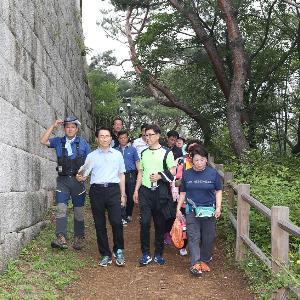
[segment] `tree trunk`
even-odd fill
[[[233,75],[227,109],[227,116],[229,132],[233,149],[236,154],[240,157],[244,154],[245,151],[249,150],[249,145],[244,134],[241,122],[241,114],[244,107],[243,103],[244,97],[245,84],[247,76],[247,63],[242,36],[239,30],[236,18],[237,14],[230,0],[219,0],[219,5],[222,12],[223,12],[228,34],[229,44],[233,62]]]

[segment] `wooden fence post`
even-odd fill
[[[278,226],[278,220],[289,221],[289,208],[282,206],[273,206],[271,209],[271,243],[272,265],[272,271],[275,275],[280,272],[282,266],[288,264],[289,242],[289,234]],[[285,295],[286,291],[285,289],[280,289],[273,295],[274,299],[283,299]]]
[[[246,194],[250,194],[250,185],[248,184],[239,184],[238,187],[237,213],[237,218],[236,239],[236,252],[235,256],[237,261],[241,261],[246,253],[246,247],[243,242],[241,238],[243,235],[247,237],[249,237],[249,218],[250,206],[247,202],[243,200],[241,194],[244,193]]]
[[[224,168],[224,165],[222,164],[215,164],[217,170],[219,170],[223,172]]]
[[[234,191],[230,186],[229,188],[228,183],[233,181],[233,173],[231,172],[225,172],[224,175],[224,187],[226,195],[228,209],[229,208],[231,211],[234,207]]]

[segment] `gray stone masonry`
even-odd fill
[[[80,7],[80,0],[0,0],[0,181],[0,272],[4,269],[9,259],[17,256],[21,248],[37,234],[44,225],[43,216],[53,203],[56,173],[56,159],[54,150],[41,145],[39,141],[42,134],[53,121],[58,118],[63,118],[67,115],[76,115],[82,122],[81,135],[90,140],[92,131],[91,102],[85,69],[86,63],[82,53],[84,46],[81,24]]]

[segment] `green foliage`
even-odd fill
[[[101,70],[102,69],[94,69],[89,72],[88,77],[89,83],[94,101],[94,113],[97,125],[110,126],[113,118],[117,115],[119,111],[120,101],[120,97],[118,85],[114,76],[111,74]]]

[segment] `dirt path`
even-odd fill
[[[247,284],[242,273],[225,262],[220,243],[216,247],[211,265],[212,271],[204,274],[199,278],[195,278],[190,275],[188,270],[189,264],[189,258],[180,256],[178,250],[171,246],[166,246],[164,256],[167,260],[167,264],[163,266],[152,264],[146,267],[139,267],[138,260],[140,256],[139,227],[137,213],[134,217],[134,221],[124,228],[125,240],[125,248],[126,267],[118,267],[114,263],[106,268],[100,267],[97,264],[99,256],[96,243],[95,233],[89,209],[87,213],[88,220],[87,221],[88,231],[86,240],[87,244],[84,250],[80,255],[91,256],[95,263],[79,272],[80,279],[68,287],[61,296],[64,298],[68,296],[74,299],[130,299],[199,299],[203,297],[207,299],[238,299],[243,300],[254,299],[247,289]],[[110,245],[112,245],[110,229]]]

